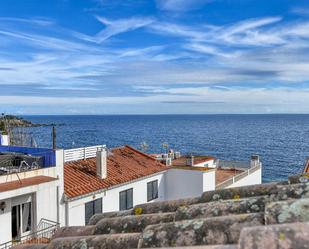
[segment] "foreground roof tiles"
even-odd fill
[[[64,170],[64,176],[65,194],[70,198],[71,198],[87,194],[103,189],[105,189],[120,184],[126,183],[142,177],[144,177],[166,170],[166,166],[162,164],[150,156],[139,151],[129,146],[123,146],[125,147],[116,148],[108,155],[107,166],[107,179],[100,179],[96,174],[96,158],[90,158],[83,160],[73,161],[65,163]]]
[[[273,249],[277,248],[292,249],[304,249],[309,247],[309,181],[305,182],[306,176],[292,178],[287,182],[279,182],[204,192],[201,197],[150,203],[136,206],[131,210],[93,215],[88,226],[74,227],[64,227],[57,230],[49,245],[41,245],[43,249],[78,248],[91,248],[95,249],[108,248],[118,249],[135,248],[155,248],[230,249]],[[26,245],[22,249],[36,249],[37,247]]]

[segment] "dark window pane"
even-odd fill
[[[152,182],[148,182],[150,183],[147,183],[147,201],[153,200],[152,199]]]
[[[154,199],[158,198],[158,181],[156,180],[148,183],[147,184],[147,201],[150,201]]]
[[[129,209],[133,208],[133,189],[129,189],[128,191],[127,189],[127,209]]]
[[[85,204],[85,224],[87,225],[90,219],[94,213],[93,201],[92,203],[92,201]]]
[[[123,191],[119,193],[119,208],[120,210],[124,210],[128,209],[126,207],[126,191]]]
[[[153,191],[152,189],[153,197],[152,195],[153,199],[159,198],[158,197],[158,181],[157,180],[153,182]]]
[[[94,214],[101,213],[102,213],[102,198],[95,200],[94,203]]]

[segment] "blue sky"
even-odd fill
[[[116,114],[247,113],[309,113],[309,4],[307,0],[142,0],[0,0],[0,100],[1,112],[21,114]]]

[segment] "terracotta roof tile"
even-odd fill
[[[215,160],[215,158],[210,156],[194,156],[194,165],[198,164],[212,160]],[[173,160],[172,163],[173,166],[186,166],[187,162],[187,158],[184,156],[181,157]]]
[[[0,193],[2,192],[9,191],[25,187],[36,185],[48,182],[57,180],[56,178],[45,176],[35,176],[37,177],[33,177],[22,179],[19,181],[13,181],[0,184]]]
[[[78,160],[65,163],[64,168],[64,182],[65,194],[70,198],[71,198],[90,193],[134,180],[143,177],[157,173],[166,170],[166,166],[161,163],[150,156],[139,151],[129,146],[122,147],[113,149],[111,155],[108,156],[107,163],[107,179],[99,179],[96,174],[96,158],[89,158],[85,160]]]

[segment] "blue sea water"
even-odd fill
[[[162,143],[167,142],[170,147],[183,153],[190,153],[212,155],[221,159],[232,160],[248,160],[251,154],[260,154],[263,165],[263,182],[286,179],[288,175],[299,173],[303,168],[303,164],[309,154],[309,115],[113,115],[107,116],[24,116],[35,123],[57,124],[57,147],[62,148],[69,148],[105,144],[110,147],[114,147],[128,144],[140,148],[141,142],[146,142],[149,146],[148,153],[159,153],[163,151]],[[51,147],[51,127],[30,128],[40,147]]]

